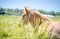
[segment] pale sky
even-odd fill
[[[15,9],[16,8],[20,9],[24,9],[25,6],[27,6],[32,9],[38,9],[42,10],[53,11],[51,10],[56,11],[60,11],[60,0],[0,0],[0,7],[5,8],[11,8]]]

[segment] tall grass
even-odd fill
[[[12,15],[8,16],[9,15],[2,15],[4,16],[0,15],[0,39],[46,39],[48,37],[47,34],[47,29],[46,31],[47,27],[45,26],[48,26],[44,23],[45,24],[41,24],[43,25],[38,28],[38,33],[37,31],[33,31],[37,28],[33,28],[29,22],[27,25],[24,25],[23,21],[21,17],[22,16],[16,16]],[[36,33],[35,34],[35,32],[36,32]]]

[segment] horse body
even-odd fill
[[[48,31],[49,39],[60,38],[60,22],[53,22],[51,23],[50,23],[47,29]]]

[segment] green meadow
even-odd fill
[[[45,29],[44,33],[41,29],[44,29],[42,28],[40,29],[39,33],[36,31],[35,30],[31,25],[29,22],[26,26],[25,24],[24,26],[23,21],[21,16],[13,15],[0,15],[0,39],[45,39],[49,36],[47,36],[47,31]],[[60,21],[60,16],[55,16],[57,17],[50,18],[55,21]],[[45,24],[43,24],[43,27],[44,27]],[[47,27],[46,26],[46,28],[47,28]]]

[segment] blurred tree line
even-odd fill
[[[12,15],[22,15],[23,11],[23,9],[17,9],[19,8],[13,9],[6,8],[6,9],[0,7],[0,15],[5,15],[3,14]]]
[[[12,15],[22,15],[23,13],[23,9],[17,9],[19,8],[13,9],[5,8],[7,9],[3,8],[0,7],[0,15],[5,15],[3,14]],[[59,16],[60,14],[60,12],[50,11],[38,10],[40,12],[44,14],[56,16]]]
[[[44,14],[56,16],[59,16],[60,14],[60,12],[50,11],[38,10],[40,12]]]

